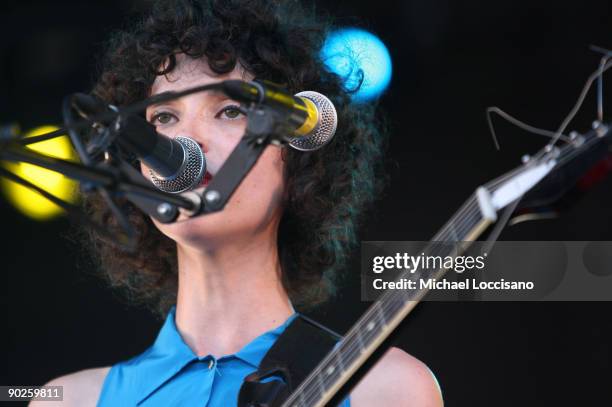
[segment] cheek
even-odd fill
[[[284,167],[279,148],[272,146],[268,146],[252,170],[245,178],[229,201],[220,217],[224,217],[228,223],[228,230],[233,226],[242,233],[248,234],[266,229],[280,221],[284,188],[283,172]]]
[[[216,173],[221,167],[238,144],[244,132],[245,123],[220,123],[217,125],[202,129],[200,133],[203,137],[205,155],[209,172]]]
[[[235,194],[235,204],[238,205],[251,207],[256,206],[262,208],[258,211],[261,215],[261,209],[268,211],[277,209],[280,205],[284,188],[283,172],[284,168],[284,164],[281,158],[281,152],[279,148],[272,146],[268,146],[252,170],[243,181]],[[249,211],[245,207],[244,211]]]

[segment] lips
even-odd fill
[[[201,182],[198,186],[199,187],[203,187],[207,186],[211,179],[212,179],[212,175],[207,171]]]

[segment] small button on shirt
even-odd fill
[[[137,406],[148,407],[194,406],[203,407],[237,407],[237,397],[244,377],[256,370],[264,356],[279,336],[298,314],[294,314],[278,327],[263,334],[253,340],[236,353],[217,358],[211,355],[198,357],[183,340],[175,325],[175,307],[172,307],[153,345],[141,354],[128,360],[113,365],[105,379],[97,405],[99,407]],[[340,406],[349,407],[349,402],[347,398]]]

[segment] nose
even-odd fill
[[[205,154],[209,151],[209,142],[206,138],[207,133],[205,124],[195,118],[188,118],[186,117],[181,120],[180,125],[177,129],[175,129],[173,137],[184,136],[182,137],[187,137],[195,141],[200,147]]]
[[[205,117],[197,114],[199,112],[186,112],[174,128],[172,128],[173,137],[183,136],[191,139],[199,145],[204,155],[206,166],[206,171],[210,174],[215,174],[221,164],[222,161],[219,157],[219,146],[214,143],[211,136],[214,132],[214,124]]]

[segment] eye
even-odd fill
[[[160,112],[156,113],[151,117],[150,122],[155,125],[162,125],[171,124],[173,120],[178,120],[176,116],[174,114],[167,112]]]
[[[223,107],[215,117],[220,118],[218,117],[222,117],[228,120],[235,120],[240,119],[243,114],[243,110],[237,105],[230,105]]]

